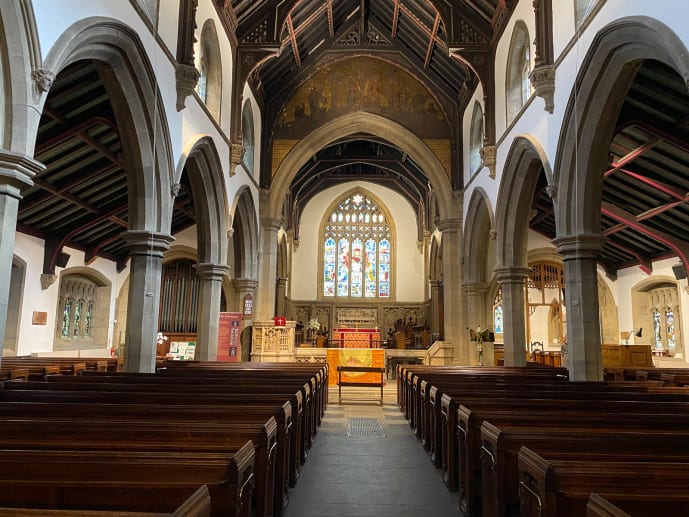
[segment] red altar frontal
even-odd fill
[[[345,348],[380,348],[380,333],[379,329],[363,328],[354,329],[350,328],[335,328],[332,332],[332,339],[334,347]]]

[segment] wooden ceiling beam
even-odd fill
[[[394,5],[392,25],[391,32],[391,37],[394,38],[396,37],[398,23],[399,19],[400,7],[400,0],[394,0]]]
[[[287,18],[288,31],[288,35],[293,52],[294,58],[296,63],[299,68],[301,68],[301,60],[297,42],[296,37],[295,30],[293,24],[291,14]]]
[[[635,258],[636,259],[636,263],[645,274],[650,275],[652,272],[652,262],[651,257],[643,256],[636,251],[618,242],[614,239],[611,238],[607,240],[607,244],[608,244]]]
[[[332,1],[334,0],[327,0],[328,27],[329,35],[331,38],[334,37],[334,27],[333,10],[333,6]]]
[[[659,137],[652,137],[648,141],[629,152],[623,157],[615,161],[611,164],[611,168],[604,172],[604,177],[606,178],[649,150],[661,140]]]
[[[447,49],[447,45],[445,41],[435,34],[415,16],[413,12],[403,4],[399,4],[400,9],[407,15],[409,19],[412,23],[429,37],[435,41],[440,47],[446,50]]]
[[[602,214],[624,224],[642,234],[663,244],[675,252],[682,262],[685,267],[689,270],[689,243],[686,242],[674,236],[662,231],[653,229],[645,224],[636,220],[636,216],[613,204],[604,202],[601,207]]]
[[[432,34],[429,40],[424,63],[425,70],[429,66],[434,46],[434,38],[437,33],[440,22],[440,17],[439,13],[437,13],[434,21],[434,25],[432,30]]]
[[[111,161],[121,166],[120,160],[108,149],[99,142],[94,139],[84,131],[77,132],[77,135],[84,142],[98,151]],[[64,126],[70,125],[70,122],[63,116],[50,108],[45,107],[43,112]]]

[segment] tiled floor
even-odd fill
[[[461,515],[457,507],[457,493],[450,493],[442,482],[439,471],[435,469],[422,447],[412,434],[407,422],[396,406],[396,389],[393,381],[386,387],[383,406],[378,405],[379,391],[360,388],[343,389],[343,405],[338,404],[337,390],[331,390],[330,401],[326,415],[296,486],[291,492],[285,517],[405,517],[409,516],[456,517]],[[347,437],[348,420],[354,417],[378,419],[386,437]]]

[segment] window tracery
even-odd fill
[[[361,189],[349,194],[337,204],[335,208],[328,212],[324,221],[321,245],[323,262],[321,281],[322,288],[321,292],[324,297],[376,299],[392,297],[392,233],[389,218],[384,209],[373,198]]]

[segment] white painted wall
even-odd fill
[[[314,300],[318,298],[319,256],[320,225],[327,209],[340,195],[356,186],[361,187],[371,192],[383,202],[393,218],[395,230],[395,281],[396,297],[390,301],[407,302],[422,302],[424,298],[424,273],[423,254],[417,247],[416,219],[414,210],[400,195],[389,189],[367,182],[351,182],[339,186],[327,189],[315,196],[304,208],[301,220],[299,247],[295,250],[292,258],[291,285],[291,297],[295,300]]]

